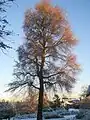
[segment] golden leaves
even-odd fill
[[[36,10],[40,12],[42,12],[47,15],[50,14],[48,15],[53,15],[53,17],[57,20],[61,18],[62,16],[60,8],[56,7],[53,7],[49,2],[45,0],[46,1],[43,1],[40,3],[36,5]]]
[[[52,29],[52,33],[53,33],[59,29],[61,29],[59,28],[63,29],[63,32],[64,30],[62,37],[63,35],[62,40],[63,40],[67,43],[71,45],[76,45],[77,44],[77,40],[76,39],[73,35],[72,31],[71,31],[67,20],[62,10],[61,8],[60,10],[60,8],[56,6],[57,7],[53,7],[48,1],[45,0],[36,5],[36,10],[43,13],[43,15],[47,17],[48,16],[49,16],[51,20],[50,24],[51,22]]]
[[[62,40],[66,41],[67,42],[72,45],[76,45],[77,43],[77,41],[75,37],[74,37],[72,32],[69,27],[66,27],[64,31]]]
[[[75,55],[71,54],[73,55],[68,56],[67,60],[68,64],[78,70],[80,70],[80,64],[77,63],[77,59]]]
[[[44,0],[45,1],[43,1],[36,5],[36,10],[46,12],[50,11],[51,9],[49,2],[48,2]]]

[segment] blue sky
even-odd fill
[[[70,24],[73,31],[73,32],[78,39],[79,41],[78,46],[76,46],[75,51],[76,54],[79,62],[81,65],[82,71],[79,75],[78,77],[78,81],[73,90],[75,92],[79,92],[82,85],[90,84],[89,80],[90,74],[90,69],[89,71],[90,63],[90,56],[89,52],[90,40],[90,12],[90,0],[51,0],[51,1],[54,5],[58,5],[58,6],[63,8],[67,13],[68,19]],[[28,8],[32,8],[36,5],[35,4],[39,2],[39,0],[16,0],[17,5],[12,5],[12,7],[8,9],[8,17],[10,24],[11,24],[10,29],[13,29],[16,34],[19,34],[19,37],[18,35],[14,35],[10,38],[15,41],[14,45],[12,42],[12,46],[16,49],[23,41],[23,36],[24,36],[22,28],[24,19],[24,13]],[[4,93],[3,95],[3,92],[6,88],[6,84],[12,80],[13,79],[12,75],[14,63],[14,59],[17,59],[17,55],[15,51],[13,50],[12,49],[9,53],[9,55],[7,56],[1,53],[0,56],[1,57],[0,62],[0,95],[1,97],[7,95]]]

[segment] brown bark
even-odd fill
[[[37,120],[42,120],[43,118],[43,112],[42,114],[43,106],[43,91],[44,93],[43,84],[43,79],[44,78],[40,79],[40,83],[39,96],[38,103],[38,107]]]

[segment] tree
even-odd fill
[[[81,98],[83,97],[83,100],[82,98],[80,104],[80,108],[86,109],[90,109],[90,85],[85,85],[87,86],[82,86],[81,91],[81,96],[80,94]]]
[[[57,108],[55,107],[60,107],[61,104],[60,99],[58,95],[59,94],[55,94],[53,98],[54,102],[54,107]]]
[[[15,116],[15,112],[13,108],[13,105],[9,102],[2,101],[1,103],[0,101],[0,119],[7,119],[8,118],[10,120],[11,117]]]
[[[49,99],[46,93],[44,93],[43,102],[43,107],[45,108],[49,107]]]
[[[14,73],[15,79],[13,82],[9,83],[9,91],[14,91],[19,88],[23,88],[25,86],[29,86],[38,90],[39,92],[38,105],[37,120],[42,120],[43,97],[44,90],[51,89],[56,90],[54,89],[59,88],[62,90],[64,89],[68,91],[73,87],[73,85],[76,81],[76,76],[78,72],[79,68],[79,65],[77,64],[75,55],[73,55],[73,48],[76,44],[77,41],[73,35],[67,20],[63,12],[60,8],[56,7],[53,7],[49,2],[43,1],[36,5],[35,9],[33,10],[30,9],[26,11],[25,16],[24,25],[23,27],[25,35],[25,42],[19,47],[17,51],[18,53],[18,60],[14,69]]]
[[[88,85],[86,93],[86,97],[90,96],[90,85]]]
[[[6,37],[7,37],[12,34],[12,31],[11,31],[7,29],[7,25],[9,25],[9,23],[7,19],[7,17],[5,13],[7,12],[7,9],[5,8],[9,7],[9,5],[15,0],[0,0],[0,47],[3,52],[3,49],[10,48],[12,48],[8,45],[7,44],[6,40],[5,42]]]
[[[27,96],[24,101],[28,106],[29,112],[36,112],[37,108],[37,104],[38,98],[37,100],[38,97],[36,96],[38,96],[36,92],[37,91],[32,91],[32,93]]]
[[[37,104],[37,100],[36,98],[35,100],[36,96],[32,96],[32,98],[30,99],[25,99],[25,100],[20,102],[20,101],[15,103],[15,108],[17,116],[19,114],[26,114],[36,112]]]
[[[87,95],[88,90],[88,86],[82,86],[81,88],[81,92],[80,97],[81,97],[85,98]]]

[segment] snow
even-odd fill
[[[48,116],[52,115],[50,116],[58,114],[56,115],[58,115],[62,114],[61,115],[63,114],[64,117],[62,118],[57,118],[45,119],[42,120],[76,120],[75,115],[76,117],[76,113],[80,112],[79,111],[78,109],[69,109],[68,111],[63,109],[64,110],[56,109],[58,110],[54,110],[49,112],[43,112],[44,117],[50,115]],[[34,114],[20,115],[16,116],[10,119],[13,120],[38,120],[36,119],[36,115],[34,112]]]
[[[71,111],[75,112],[79,112],[79,109],[70,109],[67,111],[71,112]]]
[[[67,117],[69,118],[58,118],[54,119],[56,118],[52,119],[54,118],[50,119],[42,119],[45,120],[76,120],[71,118]],[[26,119],[13,119],[16,120],[38,120],[35,118],[28,118]]]
[[[42,119],[45,120],[75,120],[75,115],[66,115],[68,116],[64,116],[64,118],[58,118],[46,119]],[[18,118],[13,118],[15,119],[11,118],[11,120],[36,120],[36,118],[20,118],[22,119]]]

